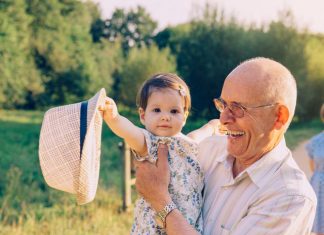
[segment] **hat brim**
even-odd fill
[[[88,101],[88,105],[87,116],[89,117],[87,121],[87,130],[84,141],[81,154],[80,169],[79,180],[77,194],[77,203],[81,205],[89,202],[93,200],[95,196],[97,188],[99,177],[100,164],[101,146],[102,120],[102,118],[98,108],[104,102],[106,95],[105,89],[101,89],[97,94]]]
[[[91,201],[95,196],[98,183],[100,163],[101,143],[102,117],[97,107],[104,101],[106,94],[105,89],[101,89],[95,96],[85,102],[66,105],[53,108],[49,110],[45,113],[40,133],[39,148],[39,157],[41,169],[45,180],[48,185],[56,189],[71,193],[76,194],[78,204],[84,204]],[[87,103],[85,115],[87,118],[83,119],[82,111],[83,103]],[[84,127],[85,131],[84,139],[81,138],[82,134],[81,127]],[[84,123],[80,120],[86,120]]]

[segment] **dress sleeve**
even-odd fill
[[[156,163],[157,159],[157,158],[158,138],[148,131],[144,129],[142,129],[147,147],[148,155],[146,156],[140,156],[136,151],[132,150],[135,160],[140,161],[144,161],[146,160],[154,164]]]
[[[308,142],[306,146],[306,150],[308,154],[308,155],[312,160],[314,158],[314,154],[313,151],[314,153],[313,149],[313,145],[312,140]]]

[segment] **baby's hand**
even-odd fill
[[[111,97],[106,97],[105,100],[104,104],[99,105],[98,110],[101,111],[102,116],[104,120],[111,120],[117,117],[119,113],[118,112],[117,106],[113,99],[109,98]]]

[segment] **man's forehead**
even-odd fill
[[[221,95],[222,98],[229,101],[233,101],[245,103],[250,103],[253,101],[261,101],[264,95],[264,85],[260,79],[252,77],[254,74],[244,73],[231,73],[226,79],[224,83]]]

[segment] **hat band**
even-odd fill
[[[89,102],[85,101],[81,103],[80,120],[80,158],[81,160],[83,145],[86,133],[87,127],[87,111],[88,103]]]

